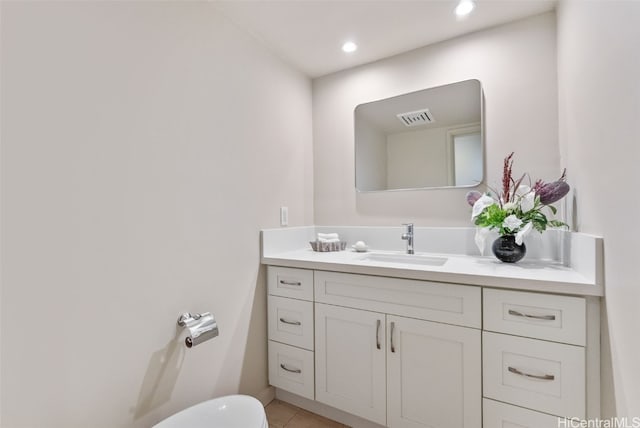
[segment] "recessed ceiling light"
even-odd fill
[[[342,49],[345,53],[350,53],[356,51],[358,47],[357,46],[354,42],[348,41],[343,44]]]
[[[475,4],[473,0],[460,0],[460,1],[455,10],[455,14],[458,16],[462,16],[467,15],[475,8]]]

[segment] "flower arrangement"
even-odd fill
[[[518,180],[514,180],[512,174],[514,152],[504,159],[502,183],[502,192],[490,191],[484,194],[474,191],[467,193],[467,201],[472,207],[472,219],[478,228],[476,234],[476,243],[482,252],[484,248],[484,241],[490,230],[496,229],[500,236],[514,236],[516,245],[521,246],[525,237],[534,229],[541,233],[549,227],[569,227],[564,223],[557,220],[549,220],[543,210],[548,209],[554,216],[557,211],[552,204],[565,197],[571,188],[566,182],[566,168],[558,180],[547,184],[541,180],[537,180],[532,188],[529,178],[529,185],[522,184],[528,174],[524,174]]]

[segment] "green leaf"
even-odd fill
[[[548,205],[548,207],[552,212],[555,216],[557,214],[557,210],[554,206],[550,205]]]
[[[492,205],[485,208],[479,216],[475,219],[475,224],[480,227],[486,227],[491,229],[496,228],[500,228],[503,222],[506,217],[506,213],[497,205]]]
[[[533,219],[532,222],[534,229],[541,233],[546,230],[547,223],[546,218],[544,220],[537,218],[539,219]]]
[[[565,223],[561,221],[556,220],[551,220],[548,224],[552,227],[563,228],[569,228],[568,224]]]

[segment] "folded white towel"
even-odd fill
[[[317,233],[317,238],[320,239],[338,239],[339,241],[339,237],[338,233]]]
[[[335,243],[340,242],[340,239],[338,238],[328,239],[322,238],[318,238],[317,241],[323,243]]]

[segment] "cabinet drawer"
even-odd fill
[[[314,399],[314,356],[313,352],[304,350],[272,341],[268,341],[269,365],[269,383],[274,386],[312,400]]]
[[[285,297],[289,297],[309,301],[313,300],[313,270],[268,266],[268,294]]]
[[[487,399],[483,399],[483,428],[557,428],[561,426],[558,417],[545,414],[495,401]]]
[[[585,418],[585,349],[580,347],[493,333],[483,332],[483,376],[484,396],[490,398],[559,416]]]
[[[312,302],[274,296],[268,296],[268,323],[269,339],[309,350],[313,350],[314,343],[313,310],[313,304]]]
[[[501,290],[484,289],[484,329],[486,330],[578,345],[585,346],[586,328],[586,303],[584,298]]]
[[[319,302],[433,321],[477,328],[481,327],[481,291],[479,287],[424,281],[339,273],[322,271],[316,271],[314,279],[315,293],[315,300]]]

